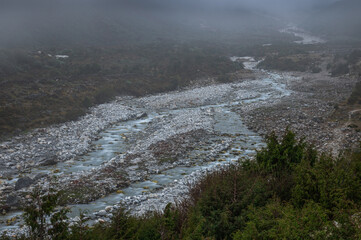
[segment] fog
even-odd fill
[[[241,30],[251,34],[254,28],[280,24],[280,22],[298,21],[310,27],[313,21],[319,30],[332,20],[338,21],[338,27],[344,29],[342,21],[343,17],[348,21],[358,21],[349,16],[358,16],[357,11],[350,14],[347,9],[342,12],[342,16],[337,15],[337,10],[323,13],[323,11],[338,4],[336,0],[197,0],[124,0],[120,1],[112,0],[3,0],[0,4],[0,46],[33,46],[79,44],[93,45],[98,44],[110,44],[133,41],[138,41],[160,37],[196,36],[198,31],[202,33],[223,30],[236,31]],[[347,2],[358,2],[354,0],[340,0],[341,8]],[[322,24],[316,23],[319,16]]]

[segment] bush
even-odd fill
[[[95,103],[97,104],[101,104],[107,102],[111,100],[116,96],[116,92],[113,87],[109,86],[107,86],[100,89],[99,89],[95,95]]]
[[[355,153],[344,153],[341,157],[335,158],[326,154],[319,155],[316,150],[302,140],[298,141],[294,133],[287,130],[282,139],[278,140],[274,133],[267,138],[267,146],[257,153],[256,161],[247,161],[207,175],[197,183],[190,188],[190,193],[188,198],[174,206],[169,204],[162,213],[150,213],[141,217],[131,216],[121,208],[114,216],[111,223],[99,224],[90,229],[86,228],[80,224],[72,228],[72,232],[66,231],[66,225],[61,225],[62,212],[55,216],[52,231],[48,231],[53,237],[60,236],[64,239],[221,239],[229,240],[252,239],[361,239],[361,219],[360,215],[361,203],[361,152]],[[44,216],[54,211],[54,198],[50,196],[37,205],[42,207],[40,212],[33,207],[28,210],[27,223],[34,224],[33,231],[37,236],[44,236],[45,231],[42,226]]]
[[[229,75],[225,74],[222,75],[217,77],[216,80],[218,82],[223,83],[227,83],[232,82],[231,77]]]
[[[80,66],[78,70],[78,74],[80,75],[93,74],[99,73],[102,69],[100,65],[96,63],[91,63],[93,64],[87,64],[83,66]]]
[[[65,208],[56,209],[57,204],[58,194],[50,192],[49,194],[43,195],[40,193],[39,189],[35,189],[31,195],[32,201],[29,205],[25,207],[24,212],[24,219],[26,224],[30,229],[30,238],[35,240],[52,239],[66,239],[69,234],[68,223],[66,222],[67,218],[66,214],[70,211]],[[48,223],[47,219],[50,219],[50,224]]]
[[[305,154],[306,145],[302,139],[299,143],[295,138],[295,134],[288,129],[281,142],[278,141],[277,137],[274,132],[267,138],[267,148],[257,153],[256,160],[258,165],[261,170],[270,173],[272,173],[278,176],[283,174],[285,172],[291,172],[294,166],[301,162]]]
[[[319,67],[317,66],[315,66],[311,68],[311,72],[314,73],[319,73],[323,70]]]
[[[74,109],[72,108],[68,110],[65,115],[65,120],[68,121],[74,121],[78,119],[79,117],[84,115],[85,114],[85,110],[80,108],[76,108]]]
[[[331,75],[334,76],[339,76],[344,75],[349,73],[349,68],[347,63],[340,63],[333,67],[333,68],[331,72]]]
[[[88,97],[85,97],[82,102],[82,106],[86,108],[88,108],[92,106],[93,104],[92,100]]]
[[[348,100],[348,104],[351,105],[358,103],[360,104],[361,100],[361,81],[359,81],[355,86],[351,95]]]

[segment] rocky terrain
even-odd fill
[[[244,121],[250,128],[264,136],[273,131],[281,135],[285,128],[289,127],[299,135],[297,136],[304,137],[322,151],[332,151],[336,156],[340,150],[349,149],[357,146],[361,140],[361,136],[360,132],[344,123],[344,119],[334,119],[332,115],[339,102],[343,102],[347,99],[351,92],[356,80],[345,77],[330,77],[326,70],[319,73],[289,73],[295,78],[288,78],[287,87],[292,91],[291,95],[285,97],[279,102],[270,107],[264,107],[253,109],[246,111],[238,108],[238,112],[245,115]]]
[[[119,202],[136,214],[142,214],[149,210],[162,209],[169,202],[178,201],[186,195],[189,185],[204,174],[245,158],[252,158],[256,150],[263,146],[261,137],[273,131],[280,134],[288,127],[310,140],[323,150],[331,148],[336,152],[345,147],[351,147],[360,140],[360,133],[330,119],[335,105],[348,97],[355,81],[347,78],[332,78],[324,71],[316,74],[306,73],[285,73],[269,72],[255,69],[257,62],[251,58],[241,58],[233,57],[232,61],[245,61],[245,67],[255,72],[255,78],[227,84],[219,84],[139,98],[121,98],[116,101],[93,108],[92,112],[79,120],[43,129],[36,130],[1,144],[0,156],[1,174],[0,186],[1,198],[1,211],[6,215],[0,219],[1,230],[17,229],[19,221],[10,213],[29,201],[29,194],[34,187],[39,187],[45,192],[52,188],[63,191],[63,204],[72,204],[75,216],[78,209],[88,209],[91,213],[87,216],[93,221],[107,221],[111,216],[112,211],[120,207]],[[113,150],[110,146],[118,147],[123,152]],[[92,162],[84,168],[84,162]],[[104,155],[93,155],[103,151]]]

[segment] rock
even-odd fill
[[[14,195],[9,195],[6,200],[6,205],[10,207],[19,207],[20,205],[20,200],[18,196]]]
[[[114,209],[113,208],[112,206],[109,206],[105,207],[105,209],[106,212],[110,212]]]
[[[144,118],[148,116],[147,113],[140,113],[142,114],[138,114],[137,117],[138,118]]]
[[[98,219],[96,222],[101,224],[106,222],[106,221],[102,219]]]
[[[15,190],[20,190],[20,189],[28,187],[34,183],[34,180],[29,177],[22,177],[24,178],[20,178],[16,183],[15,186]]]
[[[53,156],[53,157],[45,159],[46,160],[41,161],[39,165],[42,166],[50,166],[55,165],[57,164],[57,160],[55,156]]]
[[[107,214],[108,213],[104,210],[100,210],[97,214],[97,215],[102,216],[106,216]]]

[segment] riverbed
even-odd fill
[[[75,122],[38,130],[2,144],[1,154],[6,157],[15,155],[19,161],[14,163],[16,171],[11,168],[5,175],[10,176],[2,180],[2,191],[17,198],[19,202],[27,201],[27,196],[35,186],[45,188],[54,187],[58,190],[66,189],[74,187],[74,182],[84,182],[89,191],[83,199],[76,199],[69,205],[72,209],[70,216],[76,218],[80,210],[85,211],[91,221],[110,220],[113,211],[122,206],[139,215],[151,210],[162,210],[167,203],[179,200],[186,195],[189,185],[208,173],[243,160],[253,158],[257,149],[264,147],[263,138],[245,126],[240,115],[234,109],[251,109],[274,104],[292,93],[287,87],[287,79],[291,76],[254,69],[258,62],[251,57],[245,58],[232,57],[231,61],[242,61],[248,70],[255,71],[258,77],[254,80],[244,80],[236,83],[212,85],[140,98],[124,98],[98,107],[102,109],[99,115],[99,109],[94,108],[91,114]],[[35,160],[38,155],[42,156],[54,151],[49,135],[54,137],[54,132],[65,139],[57,144],[71,146],[70,156],[64,157],[64,151],[56,152],[56,162],[45,166],[39,163],[45,159]],[[13,218],[20,215],[20,211],[11,211],[0,218],[1,230],[17,229],[21,221]],[[14,191],[17,181],[25,178],[34,179],[39,178],[30,185]],[[112,109],[111,114],[116,117],[108,117],[101,125],[96,121],[107,115],[106,108]],[[23,158],[30,157],[35,163],[29,166]],[[83,130],[74,132],[68,131],[70,127]],[[84,126],[85,124],[97,126],[96,130]],[[32,141],[37,140],[26,146],[26,141]],[[77,136],[84,141],[76,142]],[[122,180],[118,179],[117,174],[122,176]],[[67,143],[67,139],[71,139],[71,144]],[[8,150],[17,149],[16,153]],[[117,111],[124,112],[120,115]]]

